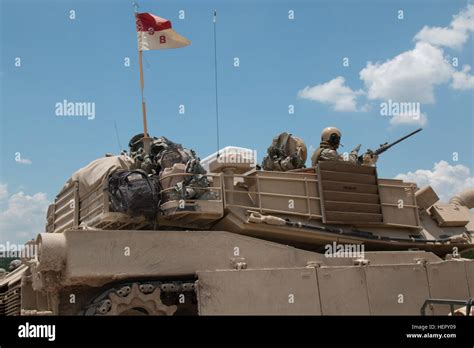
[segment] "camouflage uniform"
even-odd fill
[[[299,138],[288,133],[284,132],[274,138],[271,145],[267,150],[267,156],[264,157],[262,164],[262,169],[269,171],[286,171],[296,169],[304,168],[307,156],[307,149],[305,143]]]
[[[316,166],[319,161],[345,161],[349,163],[355,164],[359,164],[358,159],[358,152],[360,148],[360,145],[355,148],[351,151],[347,160],[346,161],[343,155],[338,154],[337,149],[340,143],[341,133],[337,128],[333,127],[327,127],[322,131],[321,136],[321,141],[320,146],[313,154],[311,158],[313,167]]]
[[[329,146],[320,145],[320,146],[314,153],[312,157],[312,163],[314,167],[318,161],[346,161],[343,155],[339,154],[336,149]],[[355,164],[358,164],[358,153],[354,148],[349,155],[347,162]]]

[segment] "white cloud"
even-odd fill
[[[471,69],[472,68],[468,65],[464,65],[462,71],[457,71],[453,73],[451,86],[453,89],[460,90],[465,90],[474,89],[474,76],[468,73]]]
[[[424,27],[413,37],[416,42],[414,49],[403,52],[384,62],[368,63],[358,74],[364,85],[364,89],[355,91],[345,85],[345,79],[340,76],[328,82],[310,87],[306,87],[298,92],[299,97],[331,105],[335,111],[356,111],[365,112],[370,110],[370,101],[378,100],[405,103],[431,104],[435,102],[435,87],[442,85],[449,85],[454,90],[466,90],[474,88],[474,78],[469,72],[471,66],[466,66],[460,71],[456,70],[449,62],[449,55],[445,54],[443,47],[453,47],[460,48],[468,39],[470,33],[474,31],[474,5],[469,5],[454,16],[448,27]],[[414,119],[404,115],[399,115],[390,119],[390,124],[394,126],[408,124],[415,125],[425,125],[428,121],[426,114],[420,113],[420,117]],[[358,97],[364,95],[364,99]]]
[[[443,47],[447,47],[461,49],[468,39],[470,34],[474,29],[474,5],[471,4],[456,14],[448,27],[434,27],[424,26],[413,38],[417,42],[414,49],[406,51],[383,63],[369,64],[360,72],[360,77],[364,82],[367,89],[367,95],[369,99],[391,99],[397,101],[408,102],[435,103],[434,90],[435,86],[451,82],[451,88],[461,90],[470,89],[474,83],[471,75],[467,74],[469,68],[465,68],[461,71],[456,71],[446,57]]]
[[[443,27],[432,27],[424,26],[421,31],[417,33],[414,39],[417,41],[421,41],[432,44],[432,45],[449,47],[456,49],[460,49],[467,39],[468,35],[466,31],[460,31],[449,28]]]
[[[408,182],[415,182],[419,188],[430,184],[440,198],[441,201],[448,201],[454,195],[466,189],[474,187],[474,177],[472,176],[469,168],[463,165],[451,165],[445,161],[436,162],[432,170],[419,169],[414,172],[409,172],[406,174],[400,174],[396,176],[396,179],[401,179]]]
[[[7,184],[4,184],[0,183],[0,202],[5,199],[8,195],[8,193]]]
[[[357,111],[357,101],[356,103],[357,96],[364,93],[361,91],[355,91],[345,85],[345,80],[341,75],[328,82],[310,87],[308,86],[298,92],[298,97],[311,100],[331,105],[335,111]]]
[[[470,32],[474,31],[474,5],[469,4],[466,8],[456,15],[454,16],[452,21],[448,27],[434,27],[424,26],[421,31],[415,35],[414,40],[421,41],[435,45],[447,47],[455,49],[460,49],[467,40]]]
[[[8,241],[11,243],[19,243],[21,244],[34,237],[39,233],[44,231],[44,227],[46,220],[46,214],[49,203],[46,194],[40,192],[33,195],[28,195],[21,191],[13,194],[9,194],[7,188],[7,184],[0,184],[0,243],[4,243]]]
[[[464,9],[458,14],[454,16],[454,19],[451,24],[452,27],[457,30],[463,30],[470,31],[470,32],[474,31],[474,5],[472,4],[468,4],[466,8]]]
[[[420,113],[419,115],[415,115],[408,113],[404,114],[401,114],[391,117],[390,122],[390,124],[395,126],[400,125],[414,125],[425,126],[427,123],[427,118],[425,113]]]
[[[453,68],[444,57],[442,50],[427,43],[418,42],[413,50],[404,52],[389,60],[381,64],[379,63],[373,64],[369,62],[365,68],[360,71],[360,77],[364,82],[367,89],[367,95],[369,99],[382,99],[386,100],[390,99],[400,102],[409,102],[432,103],[435,101],[433,91],[435,86],[449,81],[453,72]]]

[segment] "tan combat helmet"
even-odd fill
[[[327,127],[322,131],[321,136],[321,144],[327,144],[336,149],[339,147],[341,137],[341,133],[339,129],[335,127]]]
[[[314,167],[317,165],[322,149],[325,148],[330,147],[334,149],[338,148],[340,144],[341,133],[339,129],[335,127],[326,127],[321,134],[321,139],[320,146],[313,153],[311,157],[312,166]]]
[[[306,145],[302,139],[298,137],[293,137],[294,139],[294,143],[292,142],[291,141],[289,145],[290,149],[290,153],[294,154],[295,153],[300,157],[304,165],[305,161],[306,163],[307,155],[307,149]]]

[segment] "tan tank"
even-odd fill
[[[208,199],[170,199],[162,201],[155,221],[112,211],[106,177],[116,168],[130,168],[133,161],[127,156],[106,157],[75,173],[58,195],[48,211],[46,230],[26,245],[37,250],[36,256],[24,257],[22,266],[0,278],[0,314],[9,315],[231,315],[273,314],[278,315],[420,315],[449,315],[451,306],[456,315],[468,314],[471,310],[469,299],[474,297],[474,261],[462,258],[459,253],[473,248],[474,216],[470,209],[474,206],[474,191],[470,190],[456,196],[449,202],[441,202],[430,187],[418,188],[414,183],[378,178],[377,168],[330,161],[320,163],[317,167],[285,172],[258,171],[246,158],[225,153],[207,158]],[[160,177],[163,198],[172,184],[187,175],[178,166]]]

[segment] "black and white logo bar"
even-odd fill
[[[50,341],[55,341],[55,325],[40,325],[30,324],[27,322],[23,325],[19,325],[18,330],[18,337],[23,338],[46,338]]]

